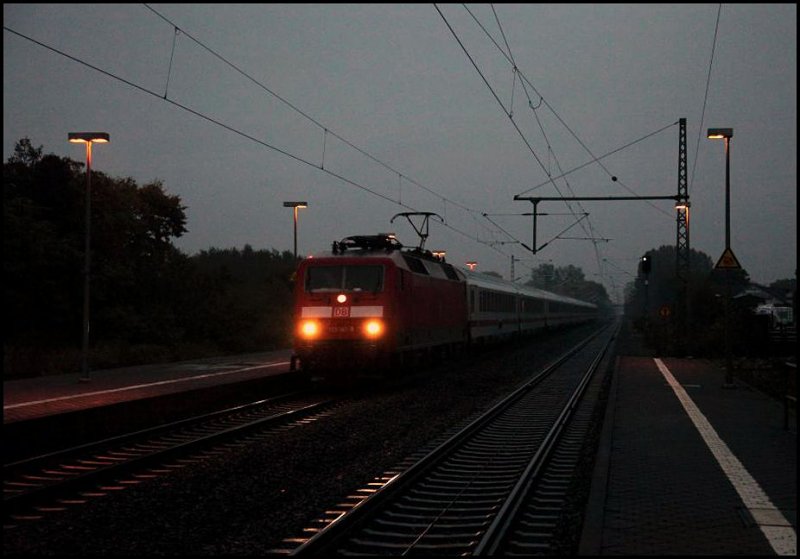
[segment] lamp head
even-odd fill
[[[99,143],[106,143],[110,141],[110,137],[108,133],[102,132],[75,132],[71,133],[68,133],[68,140],[72,143],[86,143],[90,142]]]
[[[725,138],[729,139],[733,137],[733,128],[708,128],[707,139],[721,139]]]

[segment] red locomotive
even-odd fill
[[[334,243],[331,252],[308,257],[301,262],[296,274],[294,315],[295,321],[293,365],[298,358],[303,371],[351,371],[370,365],[386,370],[415,358],[447,354],[469,344],[517,336],[554,326],[573,324],[593,319],[598,312],[595,305],[458,268],[420,247],[406,251],[391,233],[371,236],[353,236]]]
[[[467,342],[466,309],[466,284],[454,267],[423,251],[405,251],[392,235],[382,235],[349,237],[333,245],[332,252],[307,258],[298,267],[295,290],[295,353],[304,369],[352,367],[368,363],[376,363],[384,366],[402,362],[403,357],[425,350],[454,348]]]

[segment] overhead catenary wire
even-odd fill
[[[540,99],[539,106],[544,104],[573,137],[589,155],[592,159],[578,168],[582,168],[596,162],[606,173],[610,177],[621,186],[633,194],[637,194],[603,165],[599,160],[663,131],[672,126],[677,125],[677,121],[641,138],[603,156],[597,157],[580,138],[541,94],[525,75],[517,66],[514,60],[510,57],[506,53],[484,26],[467,6],[463,5],[466,10],[480,28],[511,65],[512,64],[522,80],[523,88],[526,82]],[[549,183],[555,185],[554,181],[577,170],[577,168],[553,178],[546,168],[545,171],[549,179],[543,183],[521,193],[524,194]],[[664,213],[661,209],[653,205],[655,209]],[[529,96],[529,104],[533,107]]]
[[[433,4],[435,8],[440,15],[453,36],[487,87],[490,91],[501,108],[508,117],[514,127],[528,148],[530,152],[542,168],[546,169],[544,165],[527,139],[519,127],[513,119],[509,111],[502,102],[493,88],[459,37],[437,5]],[[516,241],[519,241],[521,245],[526,246],[514,236],[503,230],[508,236]]]
[[[492,4],[491,8],[509,54],[506,54],[497,42],[469,9],[464,4],[465,8],[479,26],[512,65],[515,76],[518,72],[523,77],[520,72],[496,10]],[[528,105],[533,113],[540,131],[546,143],[548,151],[548,159],[551,154],[563,177],[563,169],[554,151],[537,112],[544,100],[540,94],[539,104],[535,108],[525,85],[525,82],[521,81],[521,85],[528,101]],[[575,224],[579,224],[587,235],[587,240],[592,241],[598,268],[602,271],[598,246],[594,241],[597,237],[592,222],[587,219],[587,225],[582,224],[583,218],[578,218],[578,214],[573,209],[569,201],[564,201],[576,220]],[[549,178],[548,182],[552,183],[561,196],[563,196],[553,178],[548,164],[546,168],[542,166],[545,173]],[[565,178],[565,184],[574,197],[574,192],[569,183]],[[582,204],[578,201],[577,206],[586,214]],[[532,247],[535,252],[537,247]],[[543,249],[549,242],[544,244]]]
[[[265,91],[318,127],[324,133],[325,137],[329,134],[374,162],[395,174],[401,174],[396,169],[340,135],[301,109],[284,97],[280,95],[250,75],[235,64],[196,38],[149,5],[143,4],[153,13],[187,37],[199,46]],[[441,199],[449,202],[465,211],[479,213],[478,210],[473,209],[448,198],[405,175],[407,181]]]
[[[508,110],[500,99],[495,91],[468,51],[465,46],[452,27],[447,19],[435,3],[434,6],[455,39],[480,76],[491,93],[504,112],[510,119],[515,128],[533,156],[542,168],[547,169],[525,136],[518,126],[510,116]]]
[[[544,98],[519,70],[497,13],[492,4],[492,10],[509,54],[506,54],[497,42],[483,25],[467,6],[463,5],[472,18],[490,40],[512,65],[515,78],[518,72],[521,77],[520,83],[528,101],[528,105],[533,113],[540,131],[546,143],[548,151],[548,163],[551,154],[561,174],[559,178],[566,176],[558,158],[553,150],[546,132],[537,112],[544,102]],[[603,269],[598,244],[594,241],[597,237],[591,220],[587,220],[587,227],[583,225],[580,219],[576,223],[580,223],[582,228],[592,242],[598,269],[603,278]],[[535,108],[525,85],[525,80],[529,83],[534,91],[539,97],[539,101]],[[548,178],[545,184],[549,183],[553,185],[562,197],[548,164],[544,171]],[[576,136],[549,104],[547,106],[574,136]],[[565,186],[574,194],[568,180],[564,178]],[[564,202],[576,218],[575,212],[569,202]],[[583,206],[579,202],[578,206],[583,210]],[[581,145],[580,139],[576,137]],[[548,245],[547,242],[542,248]],[[616,177],[611,177],[616,181]]]
[[[419,188],[440,199],[443,204],[445,216],[444,226],[448,226],[446,215],[447,203],[471,214],[477,215],[481,212],[442,195],[401,172],[335,132],[282,96],[248,74],[236,65],[206,45],[149,5],[144,4],[147,8],[164,21],[174,27],[176,34],[180,32],[202,48],[246,78],[318,127],[323,130],[323,145],[322,162],[318,168],[324,171],[325,157],[325,151],[328,133],[332,136],[389,171],[400,176]],[[397,204],[403,207],[409,207],[402,203],[402,198],[398,196]],[[471,238],[466,234],[453,228],[454,231]]]
[[[268,91],[267,87],[253,79],[239,68],[198,41],[183,29],[165,19],[171,25],[174,32],[172,39],[173,47],[170,58],[170,70],[168,76],[167,85],[163,93],[158,96],[171,104],[186,111],[215,125],[220,126],[247,139],[257,143],[282,155],[287,156],[297,161],[324,171],[329,175],[387,201],[414,210],[412,206],[403,203],[402,198],[398,197],[399,202],[391,196],[387,196],[383,193],[370,188],[366,184],[355,181],[341,174],[334,173],[324,169],[326,163],[325,158],[325,149],[328,133],[372,160],[398,175],[398,193],[402,190],[403,176],[409,182],[441,199],[445,207],[446,214],[448,201],[452,207],[458,207],[470,213],[478,225],[478,221],[475,217],[477,211],[449,198],[443,196],[401,173],[374,156],[333,132],[312,117],[295,106],[290,102],[269,90],[270,94],[274,95],[303,116],[321,128],[323,132],[322,145],[322,161],[312,162],[305,158],[243,132],[225,123],[211,115],[202,113],[174,99],[168,99],[169,85],[170,87],[169,77],[172,73],[172,58],[175,53],[175,45],[179,34],[190,39],[215,56],[261,87]],[[67,54],[51,48],[53,51],[72,59],[123,83],[155,96],[155,92],[128,81],[120,77],[95,67]],[[472,239],[472,234],[468,235],[449,224],[449,228]],[[513,58],[509,43],[504,35],[509,54]],[[540,96],[539,105],[541,106],[544,100]],[[473,237],[477,242],[481,242],[478,236]],[[34,40],[41,46],[49,48],[45,45]],[[533,107],[529,97],[529,106]],[[156,12],[148,6],[151,11]],[[19,34],[24,38],[29,39]]]
[[[708,68],[707,78],[701,115],[695,154],[690,181],[689,182],[689,187],[690,191],[693,185],[699,150],[704,124],[704,119],[711,79],[713,63],[718,34],[720,18],[721,14],[722,4],[719,4],[716,19],[715,28]]]
[[[559,160],[554,151],[537,112],[533,105],[524,82],[520,82],[527,99],[529,107],[532,111],[540,131],[547,144],[548,154],[548,164],[551,154],[559,170],[563,175],[563,170]],[[580,226],[588,236],[587,240],[592,241],[599,269],[600,257],[597,244],[594,240],[596,236],[591,220],[586,219],[587,226],[583,224],[583,218],[578,218],[578,214],[574,212],[569,202],[564,202],[577,220],[574,224],[579,224]],[[497,13],[492,3],[491,7],[493,12],[513,65],[513,69],[515,77],[519,71],[508,41]],[[574,192],[566,178],[564,181],[567,188],[574,197]],[[576,204],[584,213],[584,217],[588,216],[580,202]],[[550,176],[550,170],[549,165],[546,171]],[[533,246],[533,250],[536,251],[538,247]],[[543,98],[540,97],[539,107]],[[554,180],[552,185],[556,186]],[[585,229],[588,225],[589,231]],[[547,246],[547,243],[542,247]]]
[[[549,171],[542,162],[518,125],[514,120],[510,111],[506,108],[470,53],[438,6],[434,4],[435,8],[468,59],[494,97],[497,102],[505,113],[533,156],[548,176],[550,175]],[[517,68],[511,55],[504,53],[497,43],[492,39],[494,43],[503,54],[511,62],[516,72]],[[595,237],[593,227],[589,224],[589,230],[588,232],[582,223],[581,226],[589,237]],[[576,219],[576,224],[581,222],[583,218],[578,218],[568,201],[565,201],[566,205],[573,213]],[[556,183],[551,181],[560,196],[564,196]],[[596,242],[594,245],[595,253],[599,265],[599,255]],[[499,26],[499,19],[495,11],[496,18]],[[506,40],[506,44],[510,53],[510,47]],[[528,96],[529,104],[532,108],[532,104]],[[540,122],[540,127],[544,133],[543,129]],[[505,34],[501,31],[505,40]],[[533,251],[536,251],[536,247],[533,247]]]
[[[640,139],[630,143],[604,156],[598,158],[578,136],[555,109],[546,100],[519,68],[511,53],[507,39],[501,25],[496,11],[492,5],[492,9],[509,53],[502,48],[487,29],[467,6],[463,5],[465,9],[487,37],[512,66],[515,74],[519,74],[522,86],[528,99],[529,107],[533,110],[542,133],[548,144],[548,150],[552,150],[536,111],[543,103],[592,158],[588,163],[583,164],[580,168],[596,162],[615,182],[633,194],[638,194],[615,176],[599,160],[663,131],[679,123],[678,120]],[[543,168],[549,180],[534,188],[537,188],[546,184],[553,184],[557,191],[559,190],[554,181],[558,178],[561,178],[577,169],[564,173],[554,153],[554,156],[562,174],[557,177],[553,177],[548,168]],[[539,96],[539,103],[534,107],[526,88],[526,83],[530,86],[535,94]],[[671,219],[672,215],[646,200],[650,206]],[[597,244],[595,242],[594,246],[599,269],[602,270]],[[588,224],[591,230],[593,224],[588,220]],[[595,238],[594,230],[590,237]],[[565,181],[570,190],[569,183]],[[530,192],[533,188],[525,191]]]
[[[160,94],[100,68],[51,46],[4,26],[5,30],[76,62],[145,93],[149,94],[222,128],[234,133],[304,164],[317,168],[320,167],[301,157],[257,138],[187,106],[172,99],[162,97]],[[327,173],[367,192],[393,203],[397,203],[395,200],[358,183],[324,169]],[[413,210],[410,206],[403,206]]]
[[[680,122],[676,121],[664,126],[637,139],[627,143],[604,154],[577,166],[551,179],[555,180],[562,178],[586,167],[598,161],[608,157],[654,136],[664,131],[677,125]],[[529,189],[522,192],[519,195],[525,194],[549,184],[551,180],[547,180],[534,186]]]
[[[416,208],[401,202],[374,190],[341,174],[322,168],[318,165],[306,159],[235,128],[221,121],[167,97],[161,94],[94,65],[59,49],[28,36],[4,25],[4,30],[48,50],[144,93],[148,94],[204,120],[294,160],[319,170],[345,183],[355,187],[391,203],[413,211],[420,211]],[[454,226],[450,223],[442,223],[443,226],[468,239],[484,245],[498,253],[508,257],[507,253]],[[417,182],[404,175],[405,180],[419,186]],[[477,214],[476,210],[466,210],[472,214]],[[455,205],[462,207],[458,202],[450,201]],[[187,34],[182,29],[181,34]]]

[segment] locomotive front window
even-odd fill
[[[307,269],[306,280],[306,291],[329,290],[364,291],[377,292],[383,289],[383,266],[312,266]]]
[[[383,274],[383,270],[382,266],[346,266],[344,272],[344,289],[356,291],[360,290],[375,292],[382,290]]]
[[[306,290],[311,291],[328,289],[329,290],[340,290],[342,285],[343,270],[343,266],[317,266],[317,267],[308,267],[306,277]]]

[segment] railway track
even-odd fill
[[[382,475],[313,522],[300,537],[286,539],[282,548],[271,551],[280,555],[392,555],[417,554],[478,555],[505,553],[547,553],[558,528],[558,518],[564,506],[594,405],[592,398],[601,383],[596,373],[617,333],[617,328],[598,331],[475,420],[428,453]]]
[[[223,452],[228,448],[244,445],[275,428],[289,428],[319,419],[336,407],[343,400],[322,394],[292,393],[235,407],[137,432],[10,463],[4,465],[4,527],[10,527],[22,521],[36,520],[48,513],[158,477],[209,454]]]

